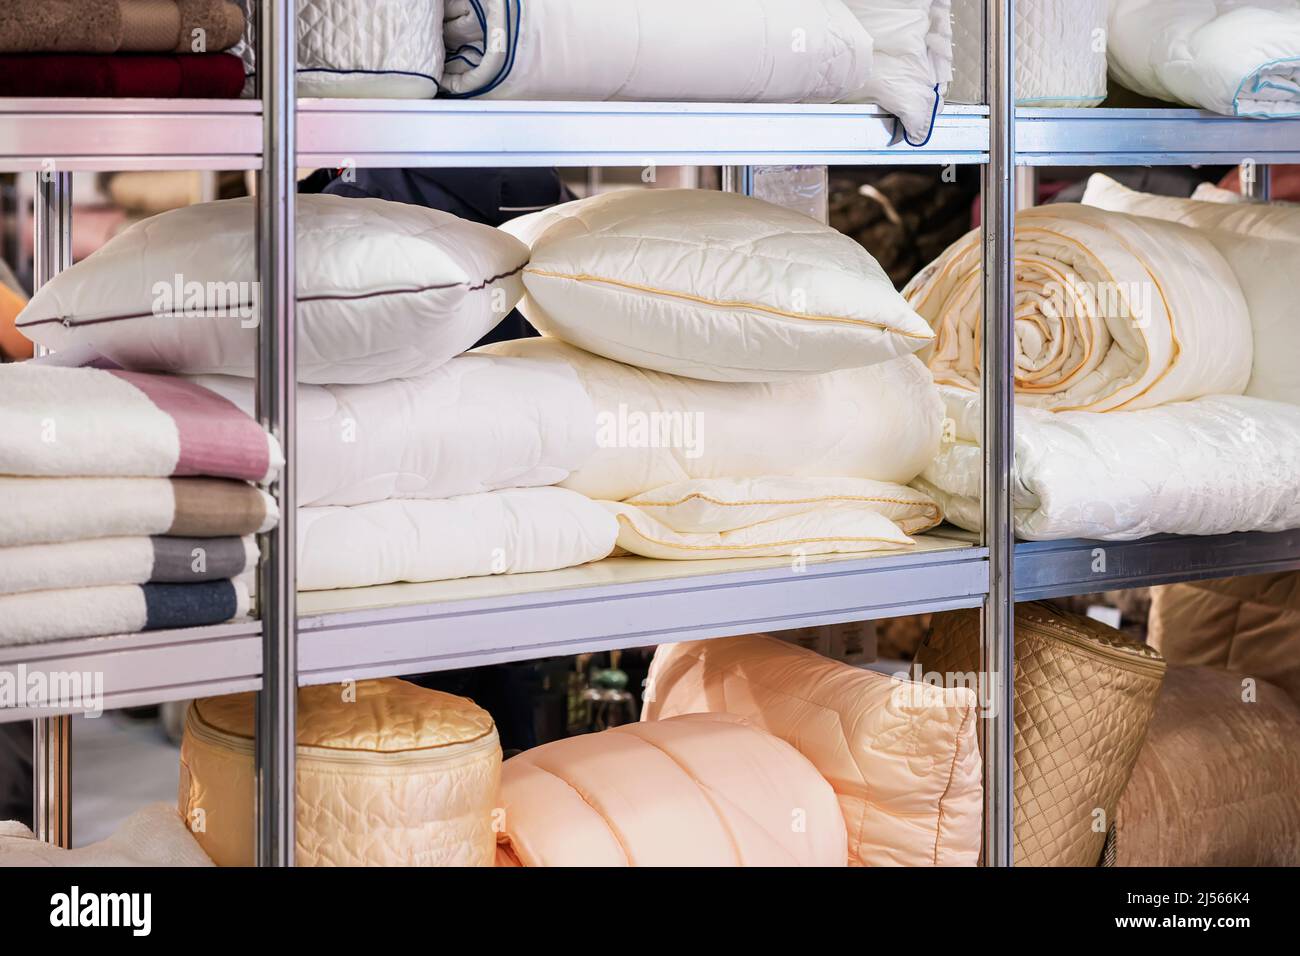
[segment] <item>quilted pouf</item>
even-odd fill
[[[303,866],[491,866],[494,856],[493,817],[501,771],[501,750],[492,716],[471,701],[394,679],[301,688],[298,696],[296,864]],[[254,858],[254,694],[196,700],[187,712],[181,755],[179,811],[205,852],[219,865],[252,865]]]
[[[733,715],[695,714],[668,720],[630,724],[597,734],[563,739],[526,751],[504,763],[500,801],[503,809],[498,866],[845,866],[847,830],[833,790],[812,764],[790,745]]]
[[[1044,603],[1018,604],[1015,619],[1014,712],[1014,861],[1017,866],[1097,866],[1118,804],[1144,742],[1165,673],[1166,663],[1154,649],[1092,619],[1064,612]],[[973,610],[935,616],[933,631],[916,658],[927,674],[968,674],[979,670],[979,613]]]

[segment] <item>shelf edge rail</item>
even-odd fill
[[[296,6],[288,0],[268,0],[260,4],[257,77],[263,110],[263,161],[258,183],[257,230],[261,314],[258,332],[257,418],[282,445],[285,466],[271,490],[279,505],[279,526],[263,537],[257,596],[263,641],[263,681],[256,708],[256,860],[260,866],[293,866],[295,845],[295,810],[297,663],[296,557],[296,141]]]

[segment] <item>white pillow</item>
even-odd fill
[[[431,209],[381,200],[305,194],[298,201],[297,264],[299,381],[316,384],[362,384],[427,373],[468,348],[505,317],[523,294],[521,275],[528,249],[501,231]],[[16,322],[30,339],[55,351],[83,344],[127,369],[252,376],[255,366],[259,298],[253,200],[245,198],[184,207],[139,222],[41,288]]]
[[[933,338],[928,324],[912,311],[873,258],[858,243],[801,214],[742,195],[703,190],[623,190],[559,206],[510,222],[503,228],[533,247],[524,280],[528,293],[521,310],[540,331],[588,351],[635,366],[708,381],[765,382],[878,363],[916,351]]]
[[[900,118],[911,145],[920,145],[928,141],[934,121],[942,108],[943,95],[952,79],[953,45],[952,22],[952,0],[845,0],[845,4],[873,37],[875,55],[871,78],[868,83],[843,101],[876,104]]]

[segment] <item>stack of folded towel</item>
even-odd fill
[[[0,494],[0,645],[221,623],[249,613],[248,580],[259,556],[253,535],[271,529],[279,517],[273,500],[252,483],[271,481],[283,463],[279,445],[247,415],[212,392],[180,379],[100,367],[62,367],[37,361],[0,367]]]
[[[215,98],[237,98],[244,86],[244,67],[240,58],[221,52],[236,46],[244,36],[245,16],[240,6],[229,0],[50,0],[35,4],[7,4],[0,12],[0,96]]]

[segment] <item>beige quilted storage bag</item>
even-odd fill
[[[497,836],[492,827],[501,770],[501,751],[492,717],[470,700],[392,679],[301,688],[298,696],[296,863],[301,866],[492,866]],[[196,700],[187,711],[181,754],[179,810],[203,849],[219,865],[253,865],[254,738],[254,694]]]
[[[1164,675],[1166,663],[1154,649],[1092,619],[1060,611],[1044,603],[1020,604],[1016,610],[1014,794],[1015,863],[1021,866],[1097,866],[1108,830],[1143,743]],[[917,656],[926,674],[967,674],[979,670],[979,614],[974,610],[936,616],[931,634]]]

